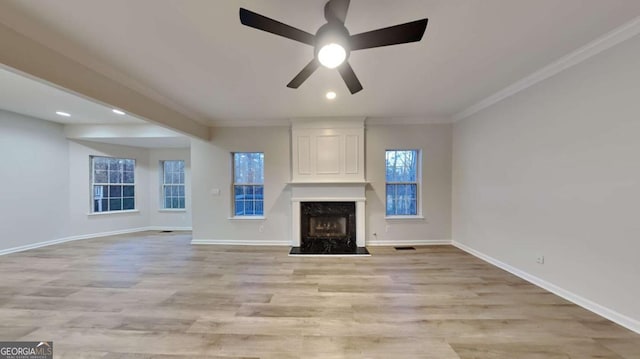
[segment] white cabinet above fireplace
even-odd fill
[[[364,118],[327,120],[319,119],[304,119],[292,120],[292,183],[334,183],[365,182],[364,153]]]

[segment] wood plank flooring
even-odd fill
[[[386,247],[371,247],[372,257],[333,258],[289,257],[287,247],[192,246],[189,233],[146,233],[72,242],[0,257],[0,340],[53,340],[55,358],[279,358],[546,358],[640,358],[640,336],[467,254],[451,246],[418,247],[416,251],[399,251]]]

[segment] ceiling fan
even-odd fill
[[[324,7],[324,15],[327,22],[318,29],[315,35],[240,7],[240,21],[244,25],[274,34],[309,45],[314,47],[314,57],[286,86],[290,88],[298,88],[321,65],[331,69],[336,67],[352,95],[364,89],[347,60],[351,51],[420,41],[426,29],[428,18],[353,35],[352,36],[344,25],[349,5],[351,0],[329,0]]]

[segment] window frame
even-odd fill
[[[264,181],[264,176],[265,156],[263,151],[237,151],[231,153],[231,215],[229,219],[264,219],[264,192],[265,188]],[[260,154],[262,162],[261,165],[262,172],[260,177],[263,179],[262,183],[256,182],[236,182],[236,154]],[[262,193],[262,197],[261,201],[252,200],[253,203],[262,202],[262,214],[236,214],[236,186],[250,186],[254,188],[254,192],[256,187],[261,187]]]
[[[423,219],[422,210],[422,150],[418,148],[393,148],[391,149],[386,149],[384,157],[385,185],[385,219]],[[415,175],[416,173],[415,181],[395,181],[391,182],[387,181],[387,153],[393,151],[414,151],[416,154],[416,164]],[[415,207],[416,209],[416,214],[387,214],[388,195],[387,191],[388,185],[416,185]]]
[[[186,211],[186,205],[187,207],[186,198],[186,161],[178,159],[179,160],[160,160],[160,202],[159,211],[173,211],[182,212]],[[178,172],[174,171],[171,173],[177,173],[182,175],[182,183],[166,183],[166,169],[165,164],[168,162],[182,162],[182,172]],[[168,187],[182,187],[183,196],[168,196],[171,198],[178,198],[178,202],[181,198],[182,200],[183,207],[166,207],[166,203],[167,197],[165,196],[166,190],[164,189]]]
[[[90,155],[89,158],[90,182],[90,209],[89,214],[92,215],[108,214],[133,212],[137,212],[136,179],[136,159],[132,158],[106,156],[102,155]],[[106,159],[110,161],[114,160],[119,161],[132,161],[133,169],[132,171],[124,171],[124,168],[120,171],[122,175],[120,182],[111,182],[109,165],[107,165],[107,182],[96,182],[96,171],[103,171],[96,168],[96,159]],[[121,209],[111,210],[110,208],[111,204],[110,202],[112,197],[108,196],[98,199],[107,201],[109,210],[97,211],[96,208],[96,187],[98,186],[107,187],[109,192],[112,186],[120,186],[120,196],[114,197],[121,199],[120,205]],[[124,173],[126,172],[131,172],[133,176],[133,183],[125,182]],[[133,187],[133,192],[132,196],[125,196],[124,189],[125,186],[129,187]],[[133,207],[125,209],[124,200],[131,198],[133,201]]]

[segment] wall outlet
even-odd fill
[[[390,225],[386,225],[385,228],[385,232],[388,232],[390,227]]]
[[[542,255],[538,256],[536,259],[536,263],[540,264],[544,264],[544,256]]]
[[[211,188],[210,194],[214,196],[219,196],[221,191],[220,190],[219,188],[213,188],[212,190]]]
[[[262,233],[264,229],[264,225],[260,225],[259,228],[258,227],[260,233]]]

